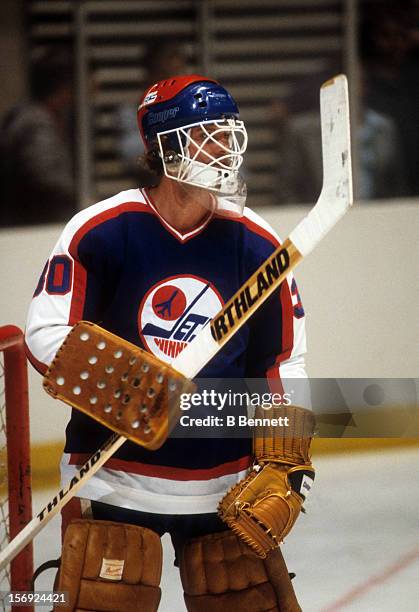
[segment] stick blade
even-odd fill
[[[353,204],[351,149],[348,84],[346,76],[341,74],[323,83],[320,92],[320,102],[323,164],[323,184],[320,196],[315,206],[290,235],[291,240],[302,255],[307,255],[341,218]]]
[[[335,209],[341,206],[345,210],[353,204],[352,175],[349,102],[348,83],[347,78],[343,73],[323,83],[320,92],[320,99],[322,134],[323,178],[323,191],[328,198],[334,202]]]

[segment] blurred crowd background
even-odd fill
[[[143,152],[136,124],[136,107],[144,88],[155,81],[175,74],[196,72],[217,78],[236,97],[249,133],[249,146],[244,169],[251,207],[314,204],[322,184],[319,85],[333,74],[344,71],[349,77],[351,93],[356,198],[365,201],[419,196],[419,0],[2,0],[0,8],[2,95],[0,99],[0,226],[5,227],[64,221],[81,208],[137,184],[139,169],[136,161]]]

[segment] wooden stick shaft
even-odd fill
[[[90,477],[94,475],[117,450],[127,440],[124,436],[112,435],[105,443],[80,469],[77,476],[73,477],[69,484],[58,492],[50,501],[19,533],[0,554],[0,569],[3,569],[46,525],[66,504],[80,489]]]

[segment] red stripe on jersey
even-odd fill
[[[280,296],[282,311],[282,352],[276,357],[275,362],[267,371],[266,375],[271,392],[283,394],[284,392],[279,369],[280,363],[290,358],[294,345],[293,322],[293,308],[291,292],[287,280],[281,283]]]
[[[87,273],[84,267],[76,260],[74,260],[74,276],[72,298],[68,324],[73,325],[82,319],[85,301],[86,293]]]
[[[280,246],[281,244],[277,238],[267,230],[248,218],[244,216],[243,217],[233,218],[229,219],[229,220],[240,223],[244,225],[251,231],[259,235],[269,241],[276,248]],[[216,213],[215,217],[222,219],[226,219],[222,215]]]
[[[165,466],[152,465],[128,461],[112,458],[106,462],[105,468],[151,477],[182,481],[199,480],[203,481],[240,472],[250,467],[252,460],[251,456],[246,456],[237,460],[225,463],[212,468],[194,469]],[[71,453],[69,465],[83,465],[90,458],[91,454],[77,453]]]
[[[48,366],[42,362],[39,361],[31,352],[28,346],[25,341],[24,346],[26,355],[28,359],[32,365],[37,371],[43,375],[45,374],[48,368]]]
[[[79,261],[78,254],[78,246],[83,237],[91,230],[106,221],[116,217],[125,212],[141,212],[154,214],[146,204],[139,202],[127,202],[98,214],[91,218],[79,228],[72,238],[69,247],[69,252],[72,256],[75,264],[74,269],[74,278],[70,312],[68,324],[73,325],[82,319],[85,301],[87,274],[85,269]]]
[[[280,373],[279,363],[275,362],[275,365],[268,369],[266,373],[269,389],[272,394],[280,394],[282,398],[284,394],[284,389]]]
[[[77,252],[78,246],[82,238],[91,230],[102,223],[116,217],[125,212],[142,212],[150,214],[154,213],[145,203],[137,202],[127,202],[104,211],[91,218],[82,225],[75,233],[70,243],[69,250],[73,257],[77,259]]]
[[[291,294],[289,286],[287,281],[285,281],[281,284],[280,297],[282,308],[282,342],[283,352],[281,361],[288,359],[291,355],[294,344],[293,323],[294,314]]]
[[[206,217],[196,226],[183,233],[175,228],[167,221],[164,218],[159,212],[157,207],[151,195],[148,190],[144,188],[142,192],[147,201],[162,225],[166,230],[176,238],[179,242],[183,244],[195,237],[203,231],[213,216],[213,212],[209,211]]]

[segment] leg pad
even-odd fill
[[[66,531],[63,544],[61,564],[57,589],[69,592],[69,605],[57,607],[57,612],[70,611],[123,612],[156,612],[160,601],[161,592],[159,587],[162,569],[162,550],[160,538],[156,533],[147,528],[121,523],[80,519],[71,521]]]
[[[279,548],[273,551],[264,560],[259,557],[230,530],[189,540],[183,548],[180,563],[180,570],[186,606],[189,612],[273,612],[302,612],[298,604],[285,563]]]

